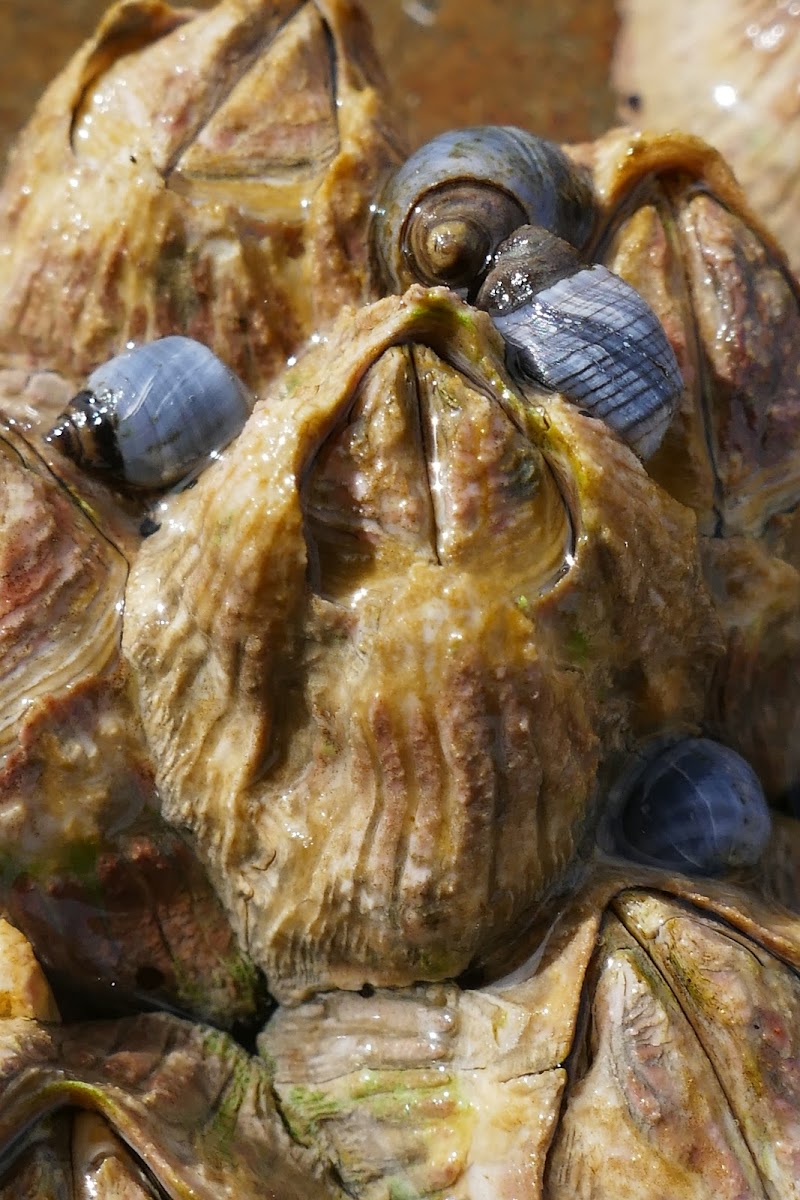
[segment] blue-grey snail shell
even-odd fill
[[[762,855],[771,833],[771,818],[761,785],[750,765],[733,750],[706,738],[687,738],[642,757],[626,771],[612,793],[610,820],[601,841],[606,849],[644,864],[690,874],[712,876],[733,868],[754,865]]]
[[[47,437],[79,465],[103,472],[116,482],[137,489],[163,489],[189,478],[240,432],[252,408],[252,398],[242,382],[208,347],[185,336],[170,336],[137,347],[102,364],[88,378],[85,388],[77,394]]]
[[[640,458],[647,459],[658,447],[676,411],[683,385],[678,363],[658,318],[635,289],[600,264],[585,266],[572,246],[540,227],[529,226],[518,230],[499,247],[474,303],[488,312],[506,342],[509,371],[520,381],[532,381],[560,393],[593,416],[602,419],[626,441]]]
[[[376,206],[372,229],[374,250],[381,272],[390,287],[401,292],[413,282],[447,286],[468,295],[478,286],[496,248],[514,230],[529,223],[542,226],[580,247],[586,242],[595,220],[595,203],[587,172],[569,159],[559,146],[520,129],[503,126],[480,126],[444,133],[419,148],[390,178]]]

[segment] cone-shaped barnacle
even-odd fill
[[[506,342],[509,369],[521,380],[532,380],[562,394],[608,424],[644,460],[657,449],[673,417],[681,393],[682,380],[675,356],[657,316],[634,288],[600,264],[585,266],[572,245],[537,226],[519,228],[499,247],[475,303],[489,313]]]
[[[770,836],[771,820],[763,789],[753,769],[737,752],[706,738],[686,738],[671,744],[660,744],[636,759],[620,778],[612,793],[609,820],[600,840],[605,848],[648,865],[695,875],[717,875],[734,868],[755,865],[763,854]]]
[[[444,133],[419,148],[388,181],[376,209],[372,232],[375,254],[384,277],[393,289],[401,291],[413,282],[447,286],[467,294],[473,293],[499,244],[519,227],[531,223],[547,228],[577,246],[584,245],[594,222],[594,201],[587,174],[555,144],[514,127],[482,126]]]
[[[170,336],[137,347],[115,357],[93,371],[47,438],[79,465],[102,472],[124,486],[141,489],[158,489],[174,485],[192,476],[241,431],[253,404],[243,383],[208,347],[188,337]]]

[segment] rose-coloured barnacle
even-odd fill
[[[243,383],[210,349],[195,340],[173,335],[132,349],[95,369],[47,438],[81,466],[102,472],[116,483],[135,488],[160,489],[180,482],[198,471],[240,432],[252,408],[252,399]]]
[[[643,460],[649,457],[658,447],[674,415],[683,386],[676,359],[657,317],[634,288],[599,264],[586,267],[570,244],[539,227],[522,227],[498,248],[475,304],[488,311],[506,343],[509,368],[518,378],[531,380],[563,395],[613,428]]]
[[[612,810],[603,838],[613,852],[651,866],[698,875],[717,875],[736,868],[753,866],[760,860],[771,835],[771,818],[762,787],[752,767],[736,751],[705,738],[686,738],[670,744],[660,745],[636,757],[612,790]]]
[[[521,225],[539,224],[580,247],[586,241],[594,221],[594,207],[587,175],[556,144],[511,126],[481,126],[444,133],[419,148],[389,179],[376,206],[372,232],[374,252],[390,288],[401,291],[411,283],[441,284],[466,293],[476,289],[498,245]]]

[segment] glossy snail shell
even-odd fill
[[[522,381],[530,380],[558,392],[613,428],[643,460],[656,451],[675,413],[683,385],[675,356],[657,317],[636,290],[602,265],[584,266],[574,248],[541,228],[529,227],[519,230],[498,249],[493,266],[477,296],[476,304],[488,311],[506,342],[509,370]]]
[[[618,799],[606,838],[608,849],[648,865],[699,875],[716,875],[732,868],[754,865],[763,854],[771,833],[771,816],[758,777],[748,763],[734,751],[709,739],[688,738],[646,754],[625,773],[614,790]]]
[[[187,337],[171,336],[140,346],[115,357],[96,369],[47,437],[79,465],[102,472],[130,488],[159,489],[173,485],[196,473],[212,455],[238,435],[250,412],[253,402],[243,383],[208,347]]]
[[[480,126],[444,133],[419,148],[388,181],[376,209],[372,228],[375,257],[386,281],[393,290],[402,291],[413,282],[450,287],[468,295],[475,290],[498,245],[521,225],[539,224],[578,246],[584,245],[594,222],[594,201],[587,174],[555,144],[511,126]]]

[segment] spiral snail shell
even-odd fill
[[[737,752],[706,738],[686,738],[644,756],[624,774],[615,791],[620,802],[612,805],[613,814],[607,835],[608,849],[648,865],[699,875],[717,875],[730,868],[754,865],[763,853],[771,832],[770,814],[758,776]]]
[[[594,221],[594,202],[587,174],[555,144],[511,126],[480,126],[444,133],[420,147],[388,181],[376,209],[373,225],[373,247],[383,276],[392,289],[402,291],[413,282],[448,286],[467,295],[475,290],[497,246],[518,227],[528,224],[539,224],[580,247],[586,241]]]
[[[521,381],[531,380],[563,395],[614,429],[643,460],[655,453],[672,419],[682,390],[682,378],[672,349],[657,317],[636,290],[599,263],[586,267],[573,247],[541,227],[520,228],[500,246],[474,303],[487,311],[506,342],[509,368]]]
[[[139,346],[108,361],[89,375],[85,388],[77,393],[47,438],[80,466],[101,471],[123,485],[140,489],[158,489],[174,485],[196,472],[213,453],[226,445],[240,432],[250,412],[253,401],[243,383],[207,346],[185,336],[170,336]]]

